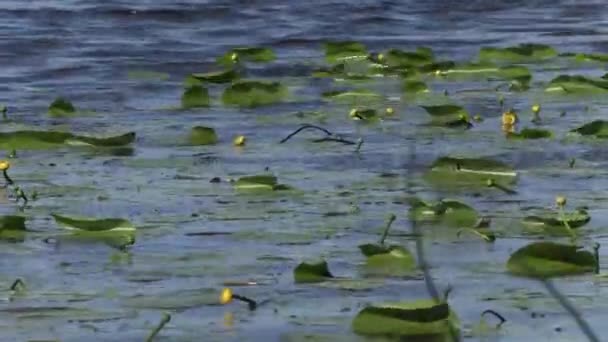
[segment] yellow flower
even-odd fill
[[[505,126],[511,126],[517,123],[518,121],[518,117],[516,113],[511,109],[502,114],[502,124]]]
[[[385,56],[381,53],[379,53],[377,57],[378,61],[383,61],[384,57]]]
[[[540,112],[541,108],[542,107],[538,104],[534,104],[532,107],[532,110],[534,114],[538,114]]]
[[[393,115],[394,113],[394,109],[391,107],[387,107],[386,110],[386,114],[389,115]]]
[[[561,196],[561,195],[556,197],[555,202],[558,207],[562,207],[566,205],[567,200],[565,196]]]
[[[224,288],[221,293],[220,298],[220,303],[222,304],[226,304],[231,302],[233,295],[233,294],[230,288]]]
[[[240,136],[235,137],[233,141],[233,145],[236,146],[244,146],[246,142],[246,137],[242,135],[238,135]]]
[[[232,53],[230,59],[231,57],[231,61],[233,62],[237,62],[238,60],[238,54],[236,53]]]
[[[0,163],[0,170],[5,171],[9,169],[10,167],[10,162],[5,160],[1,160]]]

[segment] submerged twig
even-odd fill
[[[384,242],[387,236],[391,226],[396,219],[396,217],[394,214],[390,214],[388,218],[386,223],[385,228],[379,242],[380,245],[384,245]]]
[[[503,324],[507,321],[505,317],[493,310],[490,309],[483,311],[481,315],[482,317],[486,314],[490,314],[499,319],[500,321],[496,326],[496,328],[500,328],[502,324]]]
[[[326,129],[315,125],[308,124],[304,124],[293,132],[291,133],[279,142],[281,144],[286,142],[293,137],[304,130],[311,129],[319,130],[327,135],[326,137],[314,140],[314,142],[320,142],[331,141],[338,142],[349,145],[356,145],[359,143],[351,140],[345,139],[339,135],[337,135]]]
[[[146,339],[146,342],[152,342],[155,337],[171,319],[171,315],[167,313],[164,313],[162,318],[160,322],[159,323],[150,334]]]

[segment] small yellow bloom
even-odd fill
[[[8,170],[10,167],[10,162],[5,160],[1,160],[3,161],[0,161],[0,170],[3,171]]]
[[[378,61],[383,61],[384,59],[384,55],[381,53],[379,53],[377,57]]]
[[[436,71],[435,69],[435,74],[436,76],[440,76],[441,74],[441,70],[437,69]]]
[[[542,107],[538,104],[534,104],[532,107],[532,110],[534,114],[538,114],[540,112],[541,108]]]
[[[387,107],[386,110],[386,114],[389,115],[393,115],[394,113],[394,109],[391,107]]]
[[[561,196],[561,195],[556,197],[555,202],[558,207],[562,207],[566,205],[567,200],[565,196]]]
[[[233,145],[236,146],[244,146],[246,142],[246,137],[242,135],[238,135],[240,136],[235,137],[233,141]]]
[[[233,294],[230,288],[224,288],[221,293],[220,298],[220,303],[223,305],[231,302],[233,295]]]
[[[238,54],[236,53],[232,53],[230,59],[231,57],[231,61],[233,62],[237,62],[238,60]]]
[[[502,114],[502,122],[503,126],[510,126],[515,125],[518,121],[518,117],[516,113],[511,109]]]

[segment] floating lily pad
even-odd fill
[[[572,133],[576,133],[583,136],[593,136],[597,138],[608,138],[608,121],[602,120],[596,120],[589,123],[583,125],[575,129],[571,130]]]
[[[354,120],[371,121],[373,121],[379,119],[378,113],[375,109],[367,108],[356,108],[358,109],[354,109],[349,113],[349,117]]]
[[[490,79],[511,80],[518,80],[529,81],[531,78],[531,74],[528,68],[521,66],[508,66],[502,67],[489,64],[465,64],[448,69],[440,70],[435,74],[450,78]]]
[[[75,114],[76,110],[72,103],[66,99],[61,97],[56,98],[50,105],[48,109],[48,113],[53,116],[71,116]]]
[[[490,179],[500,183],[514,183],[517,178],[517,172],[510,166],[502,162],[484,158],[467,158],[439,157],[431,166],[425,177],[430,182],[437,185],[449,187],[452,186],[487,186],[487,181]]]
[[[456,200],[448,199],[443,199],[435,203],[428,203],[416,198],[411,201],[410,214],[414,220],[424,222],[432,222],[453,227],[473,227],[479,218],[478,214],[475,209],[466,204]]]
[[[222,96],[223,103],[227,105],[234,105],[242,107],[253,107],[271,104],[282,101],[288,94],[287,88],[283,85],[277,82],[255,81],[239,81],[232,84],[226,88]]]
[[[405,248],[398,246],[383,247],[383,245],[371,244],[368,244],[359,246],[363,254],[367,256],[364,268],[366,275],[403,276],[412,273],[416,268],[416,262],[412,254]]]
[[[127,220],[119,218],[109,218],[99,219],[83,217],[70,217],[57,214],[51,214],[57,223],[69,230],[76,230],[86,232],[133,232],[137,229]]]
[[[248,191],[271,191],[286,190],[291,188],[287,185],[279,184],[276,176],[270,175],[256,175],[252,176],[247,176],[239,178],[235,183],[234,186],[237,190]]]
[[[545,89],[546,92],[556,92],[576,94],[586,94],[603,93],[608,91],[608,80],[597,78],[593,78],[577,75],[561,75],[551,80],[549,84]]]
[[[86,145],[104,147],[113,147],[129,145],[135,140],[135,133],[132,132],[121,135],[103,138],[80,136],[68,132],[48,131],[37,131],[23,130],[25,131],[5,132],[0,132],[0,148],[10,150],[43,149],[57,147],[64,145]]]
[[[404,92],[414,94],[418,93],[429,92],[429,88],[428,87],[424,82],[416,80],[406,80],[403,84],[402,88]]]
[[[573,58],[578,62],[601,62],[603,63],[608,62],[608,54],[592,53],[564,53],[559,55],[560,56],[565,57],[569,57]]]
[[[431,49],[425,48],[420,48],[419,50],[413,51],[405,51],[397,49],[391,49],[385,52],[383,61],[389,66],[406,66],[404,67],[418,66],[431,63],[433,60],[433,54]]]
[[[146,70],[130,70],[127,74],[128,79],[133,80],[158,81],[157,80],[163,81],[170,79],[170,75],[166,73]]]
[[[233,64],[237,61],[252,62],[261,63],[266,62],[270,62],[276,59],[276,55],[270,48],[262,47],[239,47],[231,50],[225,53],[225,54],[218,58],[218,63],[225,65],[229,65]],[[236,59],[232,57],[235,55]]]
[[[354,319],[352,325],[353,331],[358,334],[363,335],[410,336],[419,336],[424,335],[430,338],[433,337],[450,336],[452,331],[458,331],[459,327],[458,319],[456,315],[450,308],[447,302],[436,302],[432,300],[419,300],[419,301],[400,303],[386,303],[369,306],[360,311]]]
[[[486,47],[481,48],[479,54],[479,60],[484,61],[517,62],[527,62],[552,58],[558,55],[557,51],[551,46],[540,44],[519,44],[521,45],[506,48]]]
[[[222,83],[229,83],[236,80],[240,78],[239,73],[233,69],[221,71],[216,72],[202,73],[196,73],[189,75],[193,78],[197,80],[202,82],[215,83],[221,84]]]
[[[356,58],[367,58],[368,53],[366,47],[362,43],[351,41],[335,41],[324,43],[325,53],[326,58],[330,63],[334,63],[342,60]]]
[[[322,94],[323,98],[330,99],[339,102],[346,103],[365,104],[376,103],[380,102],[384,100],[383,96],[375,92],[367,90],[359,89],[360,90],[340,91],[329,91]]]
[[[17,215],[4,215],[0,217],[0,231],[26,231],[25,222],[25,217]]]
[[[538,278],[544,278],[593,272],[596,267],[596,260],[594,255],[590,252],[581,250],[577,246],[561,244],[550,242],[536,242],[523,247],[518,250],[511,255],[507,263],[507,267],[508,271],[514,274],[522,276]]]
[[[564,227],[566,221],[570,228],[577,228],[583,226],[589,222],[591,218],[586,210],[582,209],[579,209],[572,212],[565,212],[561,214],[557,212],[546,212],[535,215],[531,215],[524,218],[524,224],[535,227],[555,227],[559,226]]]
[[[192,85],[186,89],[182,95],[181,100],[182,107],[185,108],[208,107],[210,102],[209,94],[208,89],[200,85]]]
[[[540,139],[549,138],[553,136],[552,132],[547,130],[542,129],[528,128],[523,128],[519,133],[514,132],[510,132],[507,134],[507,138],[512,139],[521,139],[525,140],[532,139]]]
[[[443,104],[441,105],[425,106],[421,106],[428,114],[432,116],[431,124],[434,125],[449,127],[464,127],[468,128],[472,126],[468,119],[469,115],[467,111],[462,107],[457,105],[449,104]]]
[[[296,283],[308,283],[323,282],[334,277],[329,271],[327,262],[323,260],[315,263],[310,263],[304,262],[298,265],[294,270],[294,279]]]
[[[218,139],[217,135],[214,129],[209,127],[200,126],[196,126],[192,128],[189,138],[189,143],[193,145],[211,145],[217,143]]]

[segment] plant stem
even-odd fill
[[[599,274],[600,272],[600,265],[599,254],[600,244],[599,243],[595,243],[593,247],[594,251],[595,261],[596,261],[595,270],[595,274]]]
[[[396,217],[394,214],[390,214],[387,220],[383,233],[379,242],[380,245],[384,245],[384,242],[393,223],[396,219]]]
[[[233,298],[247,303],[249,307],[249,310],[253,311],[256,310],[257,306],[257,302],[247,297],[242,296],[235,294],[233,294],[232,297]]]
[[[171,319],[171,315],[167,314],[169,313],[164,313],[162,318],[160,322],[159,323],[149,335],[146,339],[146,342],[152,342],[155,337]]]

